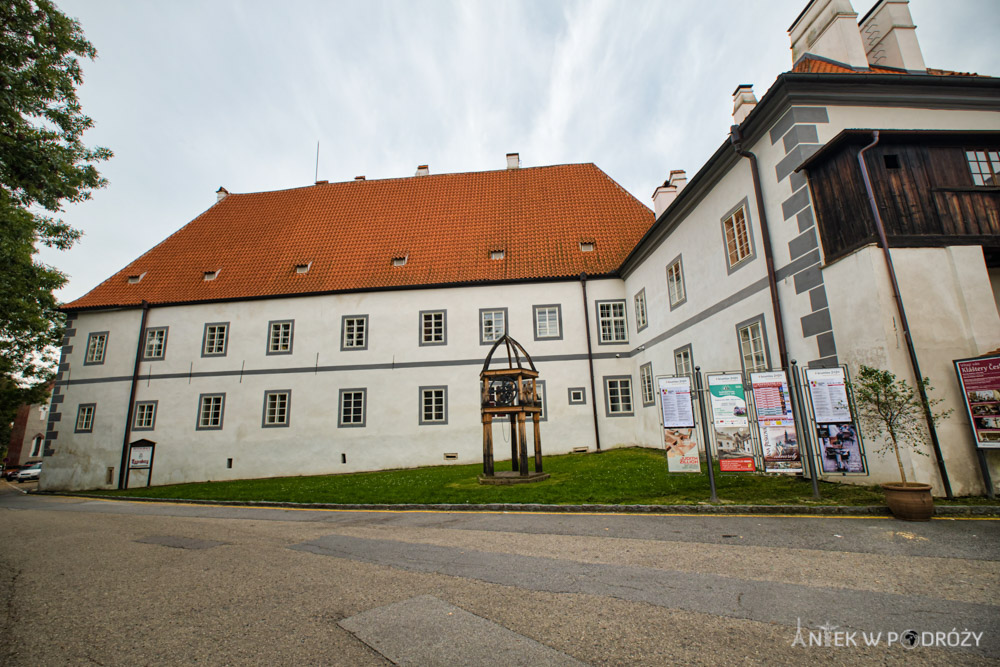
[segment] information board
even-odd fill
[[[749,428],[749,420],[742,373],[725,373],[707,376],[710,403],[720,468],[721,472],[754,472],[756,468],[752,438]]]
[[[757,422],[764,459],[765,471],[795,474],[801,474],[803,470],[797,433],[793,413],[787,374],[783,371],[752,372],[750,376]]]
[[[962,390],[963,397],[977,447],[981,449],[1000,448],[1000,356],[994,355],[975,359],[957,360],[955,364]]]

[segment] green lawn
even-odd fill
[[[98,494],[155,498],[357,504],[461,504],[502,503],[671,505],[709,502],[708,474],[668,474],[663,450],[631,448],[596,453],[544,457],[544,468],[552,477],[544,482],[510,486],[484,486],[477,483],[481,465],[454,465],[365,473],[213,482],[131,489],[124,491],[94,491]],[[878,487],[820,482],[822,501],[813,501],[811,482],[788,475],[716,474],[718,497],[723,504],[771,504],[884,505],[883,495]],[[510,470],[510,461],[497,463],[497,470]],[[986,500],[974,498],[957,501],[976,504]]]

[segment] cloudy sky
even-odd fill
[[[97,122],[86,143],[110,147],[116,156],[100,168],[111,184],[88,202],[68,208],[62,218],[86,234],[70,252],[43,251],[42,260],[67,272],[71,281],[57,294],[64,302],[79,297],[213,204],[219,185],[237,193],[310,185],[315,180],[317,141],[319,145],[318,178],[334,181],[412,176],[417,164],[429,164],[432,173],[503,169],[507,152],[519,152],[523,166],[594,162],[647,206],[654,188],[675,168],[693,174],[725,139],[731,122],[732,92],[739,83],[753,83],[759,97],[792,64],[787,31],[807,0],[656,0],[496,0],[422,1],[56,0],[63,11],[79,20],[100,57],[84,64],[83,109]],[[996,0],[913,0],[910,5],[926,63],[933,67],[1000,75],[1000,3]],[[869,10],[869,0],[853,0],[859,14]]]

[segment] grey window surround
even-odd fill
[[[169,326],[161,326],[159,327],[147,327],[143,333],[143,346],[142,361],[161,361],[165,359],[167,347]],[[153,357],[147,355],[148,345],[151,333],[163,331],[163,341],[160,355]]]
[[[656,393],[655,378],[652,369],[652,362],[650,361],[640,366],[640,389],[642,405],[644,407],[655,406]],[[647,369],[650,383],[650,396],[648,402],[646,395],[646,387],[643,380],[643,369]]]
[[[362,387],[360,388],[343,388],[338,391],[338,428],[362,428],[366,427],[367,413],[367,388]],[[343,404],[344,395],[349,393],[354,394],[361,393],[361,422],[344,423]]]
[[[605,403],[606,417],[610,418],[617,417],[630,417],[634,416],[634,407],[635,403],[634,396],[634,392],[631,381],[632,377],[629,375],[612,375],[610,376],[603,376],[602,381],[605,394]],[[618,382],[627,381],[629,390],[629,411],[612,412],[611,408],[610,391],[610,381],[616,381]]]
[[[109,331],[98,331],[96,332],[91,332],[88,336],[87,345],[85,351],[83,366],[93,365],[103,365],[107,355],[107,349],[109,338]],[[98,336],[104,336],[103,346],[101,352],[100,359],[91,361],[90,359],[91,341]]]
[[[418,336],[419,346],[442,346],[447,345],[447,309],[439,309],[437,310],[427,310],[419,311],[418,322]],[[428,316],[440,314],[442,322],[442,341],[429,341],[425,340],[425,320]]]
[[[273,320],[268,322],[267,337],[265,348],[266,350],[266,355],[281,355],[292,354],[294,339],[294,319],[284,319],[282,320]],[[288,350],[272,350],[272,343],[273,333],[275,325],[282,325],[289,324],[289,335]]]
[[[642,331],[649,327],[648,314],[648,304],[646,298],[645,288],[644,287],[633,297],[636,313],[636,321],[637,333]],[[641,305],[642,316],[640,318],[640,303]]]
[[[727,274],[731,274],[749,264],[756,258],[752,219],[749,212],[749,202],[748,197],[744,197],[742,201],[727,212],[720,220],[720,227],[722,234],[723,248],[724,252],[723,255],[727,270]],[[725,222],[734,215],[741,207],[744,211],[744,219],[746,226],[749,249],[749,254],[734,265],[729,265],[729,258],[728,243],[726,239],[725,226]]]
[[[74,433],[92,433],[93,429],[94,421],[96,417],[96,403],[85,403],[78,405],[77,417],[74,426]],[[88,424],[82,428],[80,426],[80,419],[86,409],[89,409],[90,418]]]
[[[230,329],[230,322],[207,322],[204,326],[201,350],[201,357],[205,358],[214,357],[225,357],[227,354]],[[223,348],[221,352],[216,352],[206,353],[206,347],[208,340],[208,333],[209,327],[219,327],[224,325],[225,329],[223,344]]]
[[[222,430],[224,421],[224,415],[226,394],[223,392],[216,392],[214,393],[203,393],[199,395],[196,417],[196,422],[195,426],[197,431],[208,430]],[[221,401],[219,413],[219,425],[201,426],[201,420],[205,399],[221,397]]]
[[[534,340],[538,341],[543,340],[563,340],[563,329],[561,304],[539,304],[533,306],[532,310],[533,314],[533,330]],[[539,309],[548,309],[555,308],[557,321],[558,335],[554,336],[543,336],[541,338],[538,334],[538,315]]]
[[[281,389],[279,390],[265,390],[264,397],[262,415],[262,428],[284,428],[290,426],[291,398],[292,389]],[[270,396],[286,395],[285,412],[285,421],[282,423],[268,423],[268,405]]]
[[[485,313],[503,312],[504,334],[509,333],[509,313],[507,307],[498,307],[496,308],[483,308],[479,309],[479,337],[481,345],[492,345],[499,337],[489,340],[485,340],[484,322],[483,317]]]
[[[597,328],[597,341],[599,345],[619,345],[628,344],[629,340],[628,333],[627,308],[626,303],[624,299],[606,299],[604,300],[595,300],[595,320]],[[602,331],[602,321],[600,313],[600,305],[609,303],[614,304],[621,304],[622,308],[622,316],[625,321],[623,326],[624,340],[615,340],[607,341],[603,340]]]
[[[695,366],[693,358],[693,348],[691,343],[677,348],[673,351],[673,355],[676,375],[687,375],[677,365],[678,356],[683,352],[687,352],[689,356],[690,370],[691,375],[693,375]]]
[[[342,316],[340,348],[341,351],[360,351],[368,349],[369,337],[370,330],[369,327],[369,314],[354,314],[352,315],[346,315]],[[348,321],[353,321],[358,320],[363,321],[363,345],[355,345],[347,346],[346,341],[347,327]],[[358,333],[355,332],[355,338]]]
[[[568,404],[573,405],[586,405],[586,387],[570,387],[568,390]],[[580,400],[574,400],[574,393],[576,393],[579,392]]]
[[[419,401],[418,404],[418,421],[419,425],[448,425],[448,389],[447,385],[436,385],[434,386],[420,386],[418,390]],[[425,420],[425,394],[430,391],[435,391],[441,389],[443,396],[443,420]]]
[[[759,323],[761,334],[761,340],[765,358],[765,362],[768,369],[772,368],[764,314],[762,313],[754,317],[748,319],[736,324],[735,328],[737,336],[737,347],[740,359],[741,367],[745,375],[751,372],[745,366],[744,357],[740,337],[740,331],[750,326],[755,323]]]
[[[143,401],[136,401],[133,419],[132,431],[151,431],[155,430],[155,425],[158,408],[158,400],[145,400]],[[138,425],[138,419],[140,411],[138,406],[148,406],[152,405],[152,419],[149,426],[142,426]]]
[[[679,254],[675,259],[668,263],[666,268],[667,274],[668,299],[669,305],[671,311],[679,307],[687,302],[687,295],[686,282],[683,265],[682,254]],[[683,294],[682,298],[675,303],[671,301],[670,290],[670,268],[677,264],[680,269],[679,273],[680,277],[680,283]]]

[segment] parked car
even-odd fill
[[[21,466],[17,465],[12,465],[5,468],[3,472],[3,478],[7,480],[12,481],[16,479],[17,475],[21,468]]]
[[[17,477],[18,483],[29,481],[36,481],[39,479],[42,463],[40,460],[39,462],[31,463],[25,466],[18,472]]]

